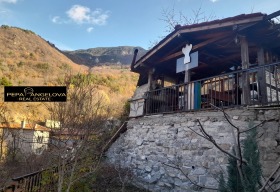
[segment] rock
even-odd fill
[[[203,150],[212,149],[214,145],[212,143],[208,142],[206,143],[201,143],[200,149],[201,147],[202,149]]]
[[[146,156],[141,156],[140,159],[142,160],[146,160]]]
[[[279,120],[280,117],[279,112],[278,110],[269,110],[265,111],[265,115],[264,113],[265,118],[267,121],[272,120]]]
[[[164,185],[170,188],[174,188],[173,187],[170,183],[164,183]]]
[[[230,150],[231,146],[230,144],[224,143],[219,145],[221,146],[220,147],[225,150],[228,151]]]
[[[194,169],[191,173],[194,175],[202,175],[206,173],[206,170],[205,169],[201,167],[198,167]]]
[[[192,138],[191,143],[197,143],[198,139],[193,139]]]
[[[166,171],[165,170],[162,166],[160,169],[160,174],[165,174]]]
[[[270,154],[266,154],[264,157],[264,160],[277,160],[280,156],[276,153],[268,153]]]
[[[145,167],[146,172],[151,172],[152,170],[152,168],[148,166]]]
[[[278,146],[277,145],[277,141],[275,140],[270,139],[272,138],[264,138],[266,139],[259,142],[259,146],[262,147],[269,148]]]
[[[183,182],[178,178],[175,178],[174,180],[174,184],[177,186],[181,186]]]
[[[238,120],[239,118],[239,116],[233,116],[232,119],[234,120]]]
[[[205,175],[201,175],[200,177],[199,175],[199,184],[201,185],[205,185],[206,181],[207,181],[207,177]]]

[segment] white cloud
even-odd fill
[[[101,9],[96,9],[93,11],[91,11],[91,9],[87,7],[79,5],[73,5],[66,13],[70,19],[74,22],[78,24],[85,24],[83,23],[97,25],[102,25],[106,24],[107,20],[109,17],[109,13],[108,11],[104,11]]]
[[[209,0],[214,3],[218,1],[219,0]]]
[[[59,16],[55,16],[51,19],[53,23],[60,24],[64,22]]]
[[[87,27],[87,32],[89,32],[89,33],[93,31],[91,30],[95,29],[93,27],[89,27],[88,29]]]
[[[0,0],[0,3],[15,3],[13,4],[17,3],[17,0]]]
[[[73,7],[66,12],[69,18],[73,20],[73,21],[77,23],[81,23],[88,22],[90,18],[89,13],[90,13],[90,9],[87,7],[82,6],[78,5],[74,5]]]

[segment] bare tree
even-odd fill
[[[210,21],[216,18],[216,16],[212,13],[211,12],[208,16],[202,9],[202,5],[199,5],[201,6],[197,9],[192,9],[191,13],[189,14],[185,12],[181,11],[176,11],[174,6],[171,8],[163,9],[162,12],[162,16],[161,20],[165,22],[166,24],[166,32],[170,33],[171,32],[177,27],[175,26],[181,25],[179,26],[196,24],[198,23]]]
[[[198,24],[196,23],[207,22],[216,19],[216,15],[213,13],[207,14],[203,11],[201,3],[198,9],[192,9],[190,14],[189,12],[189,15],[187,10],[186,12],[176,10],[175,8],[175,4],[170,8],[166,8],[162,9],[161,16],[160,20],[164,22],[166,26],[165,25],[166,30],[165,31],[166,33],[170,33],[176,29],[176,27],[187,25]],[[154,40],[156,41],[151,41],[150,44],[149,48],[151,48],[156,45],[159,41],[160,40]],[[157,39],[163,39],[164,37],[165,36],[161,36]]]
[[[105,105],[104,99],[96,87],[91,85],[91,74],[80,74],[74,77],[70,76],[65,79],[65,84],[68,88],[67,97],[67,102],[61,103],[56,103],[48,106],[52,119],[59,122],[59,127],[52,129],[53,134],[51,148],[49,155],[51,158],[49,163],[56,166],[58,171],[58,180],[57,191],[70,191],[71,187],[82,178],[87,176],[95,172],[99,164],[102,150],[98,144],[102,139],[104,123],[108,116],[108,106]]]
[[[9,173],[6,166],[4,165],[6,150],[6,140],[8,136],[8,132],[3,129],[0,128],[0,190],[5,187],[6,183],[10,180],[6,178],[9,177],[10,174]],[[0,123],[7,123],[7,109],[3,102],[0,106]]]
[[[5,144],[4,142],[8,135],[8,133],[3,130],[5,129],[0,129],[0,162],[3,161],[4,156]],[[3,102],[1,105],[0,103],[0,123],[7,123],[7,108],[4,104]]]

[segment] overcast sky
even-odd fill
[[[280,0],[136,0],[54,0],[0,0],[0,25],[9,25],[31,30],[45,39],[53,43],[59,48],[65,50],[71,50],[84,49],[98,47],[106,47],[127,45],[134,46],[140,46],[146,49],[161,37],[167,35],[166,30],[166,22],[162,21],[163,17],[163,10],[172,10],[173,6],[176,13],[182,12],[186,17],[193,18],[193,12],[201,8],[201,12],[206,16],[211,16],[216,19],[220,19],[245,13],[260,12],[269,14],[280,9]]]

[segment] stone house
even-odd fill
[[[112,163],[119,163],[124,167],[129,167],[135,175],[134,183],[152,191],[190,191],[197,190],[196,184],[210,188],[217,188],[217,176],[226,170],[227,162],[227,156],[216,148],[212,143],[199,136],[200,131],[197,120],[201,122],[207,133],[211,135],[224,150],[230,151],[234,143],[234,139],[231,125],[227,122],[223,113],[216,108],[223,108],[230,117],[230,121],[241,129],[247,129],[250,121],[257,124],[265,120],[258,130],[258,139],[264,178],[268,177],[273,170],[276,163],[280,161],[280,133],[279,126],[280,112],[279,108],[280,100],[280,31],[280,24],[273,19],[280,15],[280,11],[269,15],[260,13],[244,14],[233,17],[196,24],[175,27],[174,31],[169,34],[143,56],[137,60],[137,49],[130,69],[140,75],[135,93],[130,102],[130,119],[127,125],[127,129],[108,150],[107,155]],[[167,165],[178,165],[184,173],[183,173]],[[242,134],[241,139],[246,136]]]
[[[5,154],[10,150],[15,150],[15,152],[19,152],[23,154],[35,154],[39,155],[43,153],[42,152],[48,148],[49,141],[49,137],[50,129],[48,128],[35,123],[28,123],[24,121],[20,122],[22,123],[1,123],[0,126],[1,133],[1,137],[3,140],[3,144],[1,145],[3,153],[4,154]]]

